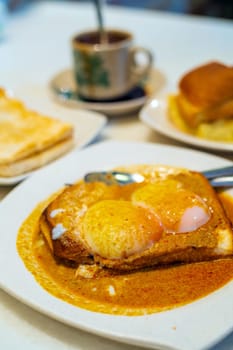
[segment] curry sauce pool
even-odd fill
[[[103,269],[92,278],[85,278],[76,274],[76,269],[57,263],[39,231],[38,221],[41,214],[52,198],[38,205],[22,225],[19,231],[17,239],[17,247],[19,254],[28,270],[32,273],[39,284],[52,295],[75,306],[93,311],[113,314],[133,316],[153,313],[174,308],[194,301],[209,294],[223,286],[233,278],[233,259],[229,258],[206,262],[144,270],[128,273],[118,273]]]

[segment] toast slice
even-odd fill
[[[179,93],[177,99],[178,106],[183,117],[190,127],[195,127],[201,123],[206,122],[211,122],[215,120],[225,119],[229,119],[233,117],[233,68],[217,62],[211,62],[194,69],[183,76],[179,83]]]
[[[57,158],[68,151],[73,147],[73,127],[69,124],[54,118],[40,114],[30,110],[19,101],[8,97],[4,90],[0,89],[0,176],[9,177],[19,175],[37,168]]]
[[[139,172],[145,176],[145,183],[121,186],[108,186],[100,182],[90,183],[79,182],[66,188],[50,204],[43,213],[40,219],[40,228],[55,257],[62,261],[77,266],[81,264],[95,264],[117,270],[132,270],[167,264],[197,262],[229,256],[233,254],[233,236],[231,224],[214,190],[210,185],[208,181],[202,174],[184,169],[149,165],[145,167],[141,165],[123,169],[128,171]],[[152,225],[152,229],[160,231],[150,233],[149,238],[157,236],[155,240],[151,240],[149,245],[145,245],[144,237],[140,236],[139,242],[143,249],[132,249],[127,251],[130,241],[128,240],[122,250],[122,256],[113,257],[110,250],[122,245],[122,231],[126,231],[126,236],[132,233],[138,237],[137,232],[135,234],[135,221],[139,220],[138,229],[141,235],[142,228],[148,227],[151,231],[151,226],[144,220],[145,216],[140,216],[142,212],[138,211],[135,215],[127,211],[125,217],[121,207],[122,203],[131,209],[148,211],[148,220],[154,215],[152,207],[148,204],[147,199],[158,197],[159,209],[154,216],[159,216],[161,212],[169,213],[166,220],[170,221],[179,214],[179,193],[187,193],[193,193],[191,200],[196,196],[204,203],[209,214],[208,220],[204,222],[199,226],[188,231],[170,230]],[[147,192],[144,203],[138,195],[138,189],[141,194],[147,186],[153,192]],[[113,244],[105,233],[108,229],[113,231]],[[177,194],[174,199],[174,182],[179,188]],[[120,224],[116,221],[118,211],[123,220]],[[100,203],[104,211],[93,211]],[[114,203],[113,210],[109,212],[109,204]],[[166,196],[162,193],[161,188],[166,188]],[[95,232],[91,232],[90,227],[94,227]],[[95,248],[98,244],[102,251]],[[111,253],[106,257],[106,251]],[[144,229],[143,234],[148,235]],[[168,187],[166,181],[170,181]],[[159,185],[159,191],[155,188]],[[88,216],[90,219],[87,226]],[[95,237],[96,232],[100,234]],[[108,206],[104,207],[107,202]]]

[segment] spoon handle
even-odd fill
[[[231,176],[226,177],[228,176],[224,177],[222,177],[210,179],[209,181],[213,188],[214,186],[214,188],[221,187],[233,187],[233,177]]]
[[[102,31],[103,29],[103,22],[102,7],[102,3],[101,5],[102,0],[93,0],[95,5],[96,9],[98,24],[99,27]]]
[[[106,42],[106,34],[104,29],[103,12],[103,3],[102,5],[103,0],[93,0],[93,1],[95,5],[97,15],[98,27],[100,34],[100,39],[101,43],[104,42]]]
[[[144,181],[144,177],[142,175],[135,173],[134,174],[125,172],[115,171],[101,171],[97,172],[87,173],[84,178],[85,182],[101,181],[108,185],[115,184],[125,185],[131,183],[135,183],[133,182],[139,183]],[[207,170],[201,173],[208,179],[213,188],[222,187],[233,187],[233,165],[225,167]]]
[[[98,181],[103,182],[108,185],[114,185],[112,184],[120,185],[124,185],[132,183],[139,183],[144,181],[144,177],[142,175],[138,174],[133,174],[124,172],[112,171],[103,171],[101,172],[97,172],[87,173],[84,177],[84,181],[87,182],[91,182]]]
[[[229,167],[225,167],[216,169],[212,169],[207,171],[203,171],[202,174],[208,179],[212,179],[222,177],[228,177],[233,175],[233,166],[227,166]]]

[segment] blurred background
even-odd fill
[[[222,18],[233,19],[233,0],[105,0],[105,3],[110,5],[152,9],[171,12],[188,14]],[[24,7],[30,3],[41,1],[39,0],[0,0],[1,1],[6,1],[9,11],[20,11]],[[67,2],[78,1],[87,2],[92,0],[67,0]],[[52,1],[61,1],[59,0],[49,0]]]

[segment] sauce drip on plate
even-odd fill
[[[39,232],[38,225],[38,220],[42,212],[51,200],[51,198],[36,207],[20,228],[17,240],[17,249],[26,267],[34,276],[37,282],[46,290],[54,296],[76,306],[93,311],[122,315],[143,315],[170,309],[192,302],[207,295],[220,288],[233,279],[233,259],[229,258],[206,262],[181,265],[156,269],[149,269],[128,273],[118,273],[103,269],[96,272],[90,271],[90,276],[85,272],[85,277],[76,273],[76,269],[58,264],[52,255],[48,246]],[[233,212],[233,202],[226,196],[220,195],[227,212]]]

